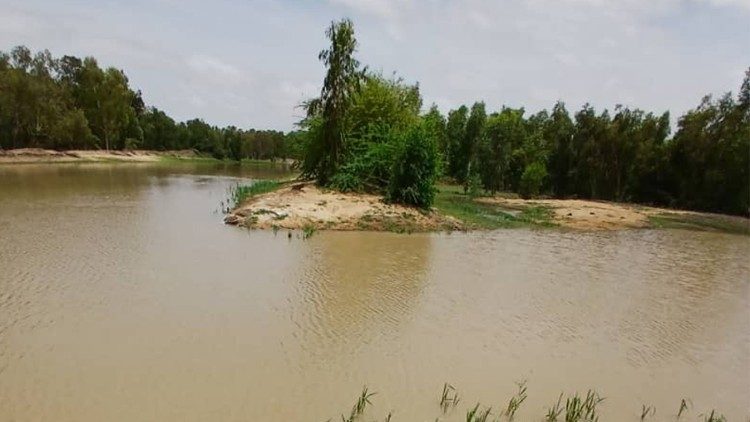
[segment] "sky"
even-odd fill
[[[750,64],[750,0],[305,0],[272,1],[114,0],[0,0],[0,50],[7,51],[20,44],[35,50],[48,49],[55,55],[95,56],[101,65],[124,69],[134,89],[140,89],[147,104],[163,110],[179,121],[198,117],[218,126],[233,125],[243,128],[291,130],[303,114],[298,104],[318,94],[325,71],[316,54],[328,46],[324,31],[332,19],[352,18],[359,46],[357,56],[362,63],[388,76],[394,73],[409,83],[418,82],[426,107],[435,103],[443,112],[482,99],[490,112],[504,106],[523,107],[530,112],[548,109],[561,99],[572,112],[588,102],[599,110],[620,104],[660,113],[669,110],[673,118],[696,106],[704,95],[737,91]]]

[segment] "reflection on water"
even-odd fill
[[[513,230],[474,234],[400,235],[385,233],[320,233],[308,240],[222,226],[219,205],[238,178],[274,178],[287,174],[284,168],[221,166],[108,165],[32,165],[0,167],[0,403],[0,420],[325,420],[347,411],[364,383],[376,391],[372,416],[379,418],[394,409],[394,420],[433,420],[441,414],[436,404],[443,381],[455,384],[464,399],[460,410],[445,420],[461,420],[463,408],[478,400],[497,408],[506,404],[518,380],[528,379],[529,397],[517,415],[519,420],[536,420],[560,393],[596,388],[606,398],[603,420],[636,420],[642,404],[653,404],[664,418],[676,413],[681,397],[693,399],[696,414],[716,406],[732,420],[747,419],[750,364],[750,241],[745,237],[709,233],[643,230],[601,233]]]

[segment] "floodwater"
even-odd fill
[[[561,394],[594,389],[607,399],[600,406],[602,421],[637,421],[643,404],[657,406],[656,420],[672,420],[683,397],[694,403],[686,421],[714,408],[733,420],[746,421],[750,412],[750,237],[674,230],[639,230],[591,233],[550,230],[506,230],[482,233],[414,234],[321,232],[304,241],[298,233],[253,231],[222,225],[221,207],[229,186],[244,178],[274,178],[284,172],[278,169],[142,164],[0,166],[0,421],[322,421],[348,413],[363,385],[376,392],[366,420],[382,420],[393,410],[393,421],[464,420],[466,409],[478,402],[496,409],[506,406],[519,381],[527,380],[528,394],[515,419],[538,421]],[[457,408],[444,417],[437,404],[444,381],[455,385],[462,399]]]

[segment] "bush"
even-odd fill
[[[437,175],[438,161],[438,152],[434,141],[421,126],[417,126],[406,132],[398,146],[387,194],[387,199],[392,202],[415,206],[426,209],[432,205],[435,193],[434,182]]]
[[[545,165],[539,162],[534,162],[534,163],[527,165],[520,179],[519,188],[522,197],[527,199],[531,197],[539,195],[542,186],[547,175],[547,171]]]

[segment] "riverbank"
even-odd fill
[[[225,217],[225,223],[260,229],[337,230],[364,230],[406,232],[477,230],[520,227],[556,227],[569,230],[592,231],[650,228],[677,228],[745,234],[750,234],[750,220],[742,217],[668,209],[630,204],[586,200],[532,199],[528,200],[512,197],[471,197],[462,193],[460,186],[440,185],[432,210],[426,211],[400,205],[385,203],[379,195],[345,193],[323,189],[310,182],[279,184],[275,190],[259,194],[240,201]]]
[[[157,162],[167,159],[199,159],[214,160],[209,157],[205,157],[193,150],[156,151],[142,150],[121,151],[115,150],[106,151],[102,150],[76,150],[60,151],[35,148],[22,148],[24,149],[0,150],[0,164],[52,163],[87,162]]]

